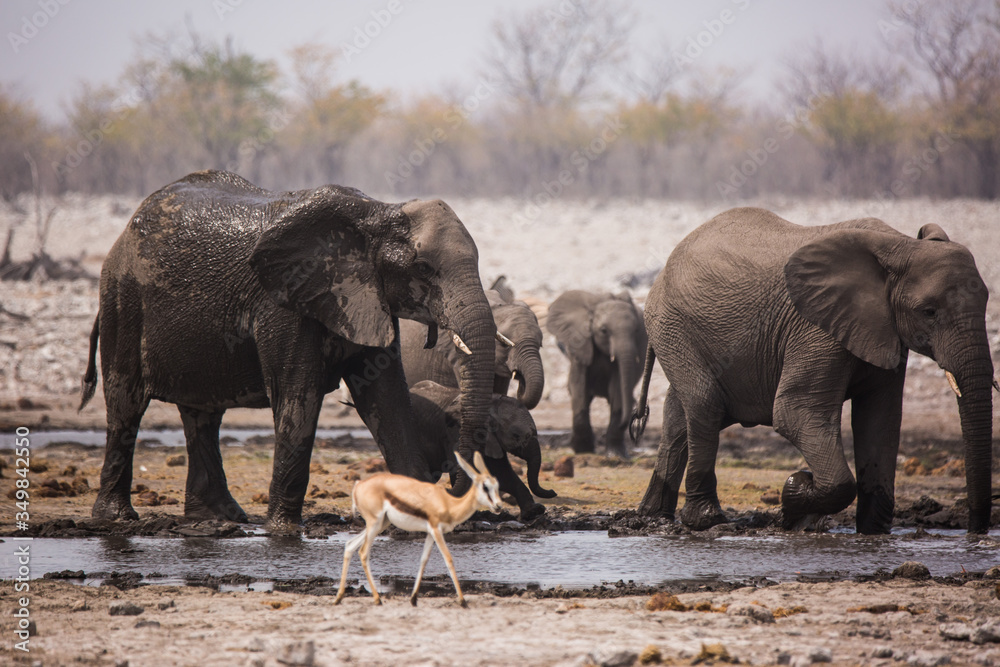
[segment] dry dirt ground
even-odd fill
[[[987,640],[1000,611],[996,582],[978,573],[965,579],[843,581],[710,591],[677,591],[682,605],[708,604],[714,611],[648,611],[649,592],[604,598],[543,599],[529,591],[514,596],[471,593],[469,610],[458,609],[452,597],[428,597],[414,610],[401,595],[374,609],[366,598],[350,597],[337,609],[328,596],[308,592],[226,593],[203,587],[87,587],[43,579],[30,583],[36,630],[29,655],[13,650],[15,594],[11,580],[0,583],[0,664],[197,665],[361,664],[518,665],[631,664],[641,659],[677,664],[733,662],[772,664],[971,664],[1000,665],[1000,645]],[[620,290],[626,281],[641,304],[650,280],[679,239],[722,208],[683,202],[557,202],[536,221],[511,226],[511,220],[525,220],[523,202],[458,199],[450,202],[478,241],[484,281],[503,273],[544,322],[546,307],[564,289]],[[6,439],[17,425],[41,429],[104,429],[102,391],[82,413],[76,412],[90,329],[97,306],[97,286],[83,280],[2,284],[0,307],[0,431]],[[136,452],[134,501],[144,521],[130,527],[104,525],[87,520],[98,484],[103,448],[69,443],[33,451],[31,522],[36,534],[156,533],[181,523],[185,466],[166,463],[184,451],[140,442]],[[960,527],[964,520],[964,484],[956,403],[939,369],[929,360],[911,354],[904,404],[904,440],[897,473],[897,526]],[[649,479],[666,381],[657,368],[650,391],[653,420],[632,464],[622,465],[598,455],[575,457],[575,477],[559,478],[545,470],[541,483],[556,490],[540,528],[588,527],[623,534],[680,529],[639,520],[633,513]],[[995,295],[1000,289],[1000,254],[994,231],[1000,204],[979,202],[782,202],[757,202],[796,222],[818,224],[875,214],[910,235],[926,222],[936,222],[975,252],[982,274]],[[801,456],[767,429],[724,431],[718,472],[722,505],[749,530],[775,530],[775,495],[788,473],[802,466]],[[60,202],[47,250],[55,257],[79,257],[94,274],[138,201],[69,197]],[[371,442],[340,440],[317,443],[306,509],[307,517],[348,514],[352,481],[378,468]],[[263,518],[273,445],[262,442],[224,442],[223,455],[232,493],[255,521]],[[548,335],[542,352],[548,381],[545,397],[533,414],[541,429],[567,429],[570,421],[566,378],[568,364]],[[12,456],[0,452],[3,548],[13,548]],[[360,422],[335,393],[326,399],[321,427],[360,427]],[[228,412],[223,427],[271,428],[269,410]],[[142,428],[179,428],[174,406],[153,404]],[[568,454],[565,435],[545,437],[546,464]],[[34,244],[28,224],[17,231],[13,258],[25,258]],[[1000,348],[1000,305],[993,299],[988,324],[993,350]],[[128,601],[144,608],[138,616],[110,615],[111,604]],[[24,216],[0,208],[0,238]],[[853,526],[853,507],[831,519],[829,525]],[[311,536],[344,528],[307,522]],[[598,402],[594,409],[595,428],[606,422],[606,408]],[[206,534],[232,527],[201,526]]]

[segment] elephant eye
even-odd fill
[[[922,309],[921,308],[921,312],[926,318],[931,319],[935,317],[937,313],[936,309],[932,307],[927,307]]]
[[[434,269],[427,261],[419,260],[414,263],[414,269],[419,276],[426,278],[428,278],[436,274]]]

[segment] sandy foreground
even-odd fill
[[[736,662],[758,664],[806,664],[831,661],[836,664],[1000,664],[1000,645],[945,637],[1000,632],[1000,609],[996,581],[972,582],[962,586],[895,580],[880,583],[782,584],[764,589],[744,588],[725,593],[693,593],[676,596],[686,606],[708,603],[718,611],[648,611],[646,596],[601,600],[541,600],[524,597],[469,596],[469,609],[461,609],[452,598],[424,598],[415,609],[405,597],[394,597],[378,608],[369,599],[349,598],[335,608],[331,598],[289,593],[223,593],[201,588],[149,586],[123,592],[113,587],[85,588],[66,583],[45,581],[32,583],[38,634],[30,640],[30,655],[12,652],[7,642],[0,661],[13,664],[176,665],[630,665],[640,656],[669,664]],[[109,615],[109,610],[122,602],[144,609],[136,616]],[[11,617],[4,615],[0,628],[4,638],[12,636]],[[5,589],[6,608],[12,593]]]

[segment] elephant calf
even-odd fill
[[[490,406],[487,433],[483,447],[487,468],[498,480],[501,491],[513,495],[518,504],[522,521],[530,521],[544,513],[544,507],[533,500],[532,493],[541,498],[555,498],[556,492],[539,487],[538,481],[541,459],[536,427],[528,409],[513,398],[494,393]],[[411,389],[410,396],[421,448],[434,476],[446,473],[453,475],[458,469],[454,451],[458,443],[462,396],[458,389],[440,385],[432,381],[421,381]],[[528,467],[527,475],[529,490],[514,472],[507,457],[510,453],[524,460]]]
[[[970,533],[988,532],[991,512],[992,398],[993,369],[985,324],[988,291],[967,248],[951,241],[938,224],[925,225],[913,240],[873,217],[813,227],[798,226],[760,208],[738,208],[723,213],[696,229],[678,244],[650,290],[644,311],[650,342],[638,413],[645,414],[645,398],[654,358],[658,358],[670,384],[665,401],[658,459],[640,511],[673,517],[686,466],[686,502],[679,518],[698,530],[726,520],[719,503],[714,472],[720,430],[732,424],[771,425],[802,453],[810,470],[795,473],[786,480],[781,499],[786,528],[807,526],[818,516],[840,512],[857,497],[856,527],[859,533],[887,533],[894,513],[894,482],[908,350],[933,358],[953,379],[964,438]],[[841,440],[841,414],[844,401],[851,400],[856,482],[846,461]]]
[[[557,339],[560,348],[571,361],[568,383],[573,414],[571,444],[576,453],[594,452],[595,448],[594,435],[590,420],[590,406],[595,396],[606,398],[611,409],[605,447],[611,453],[625,458],[624,431],[634,405],[633,391],[641,375],[643,355],[648,344],[642,314],[627,294],[595,293],[578,290],[563,292],[549,307],[546,327]]]

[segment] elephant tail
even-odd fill
[[[645,430],[649,415],[649,409],[647,401],[649,385],[655,360],[655,352],[651,344],[647,347],[645,363],[639,397],[629,423],[629,433],[633,443],[637,443]]]
[[[96,390],[97,376],[96,355],[99,336],[99,330],[100,314],[95,319],[90,338],[90,342],[88,364],[85,374],[82,380],[82,397],[78,412],[82,410],[92,398]]]

